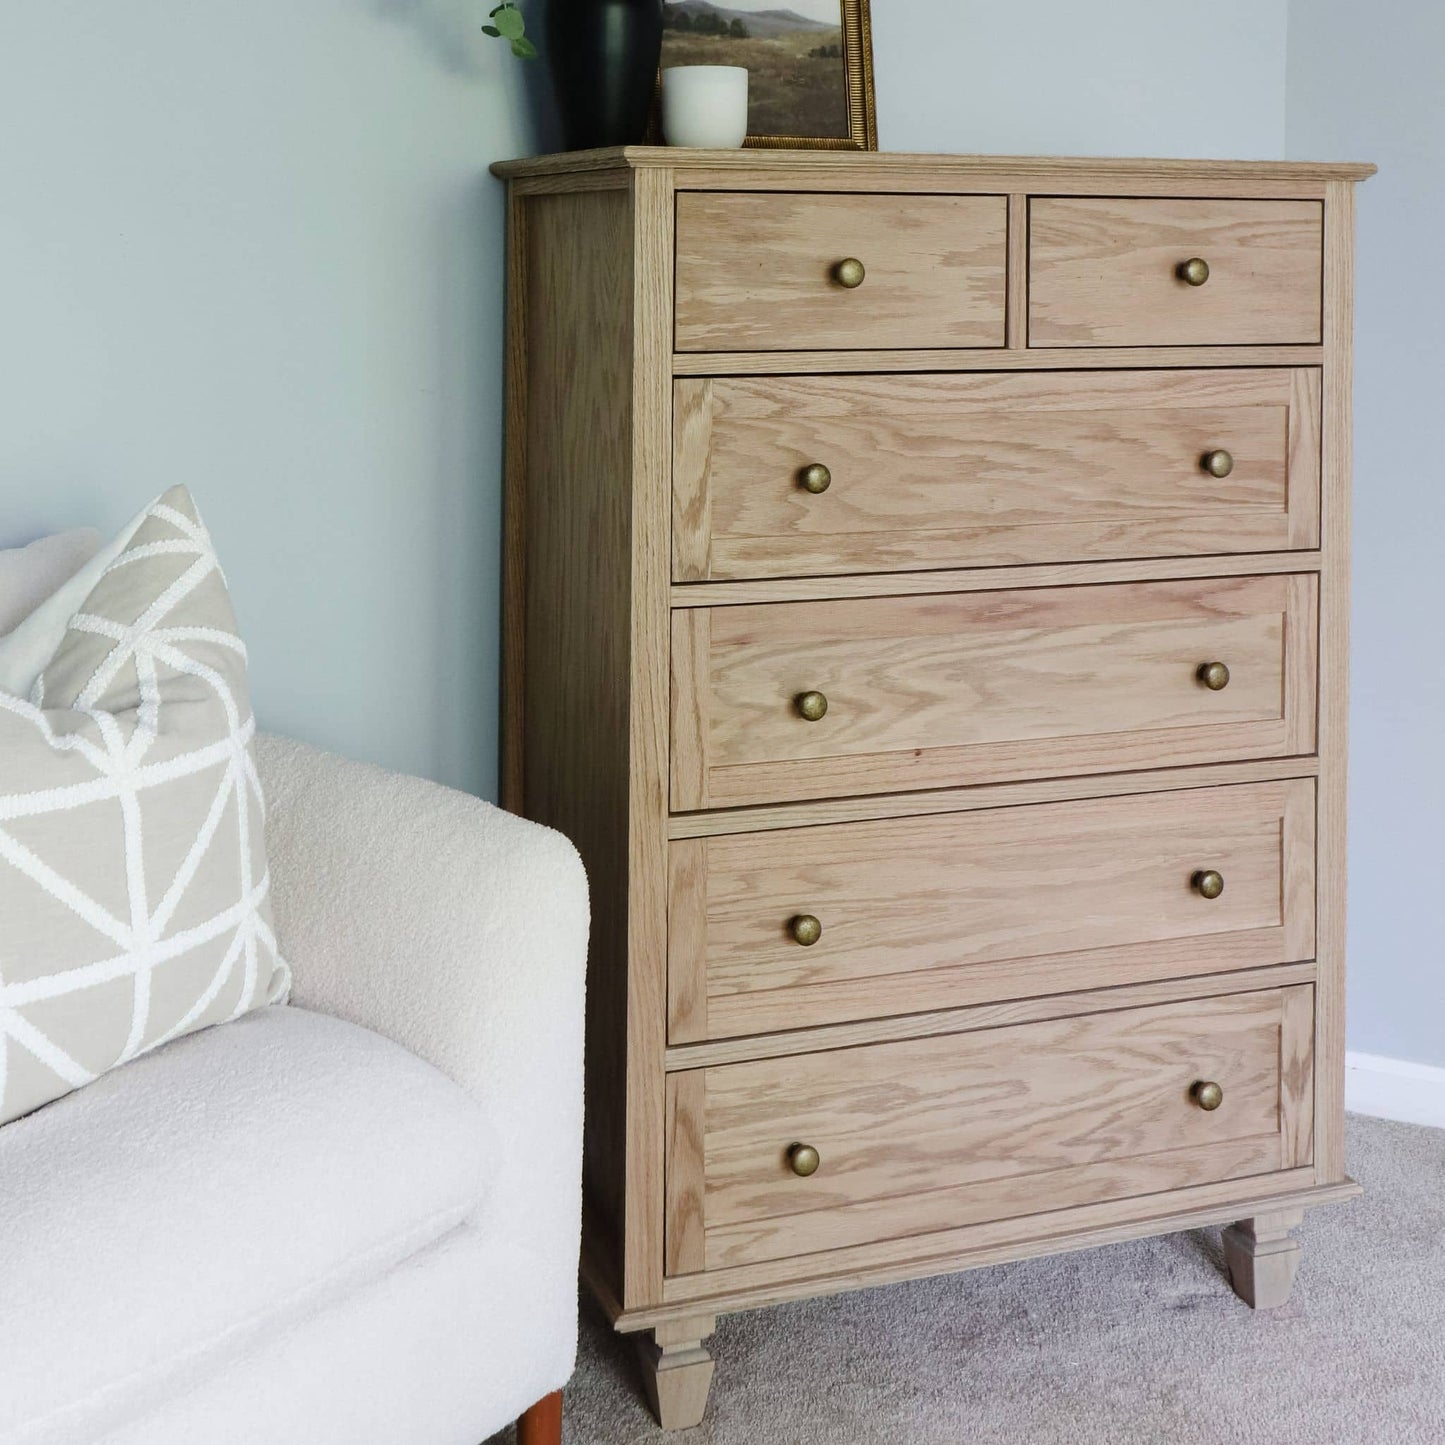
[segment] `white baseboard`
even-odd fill
[[[1358,1052],[1346,1052],[1346,1107],[1349,1111],[1375,1117],[1445,1128],[1445,1068]]]

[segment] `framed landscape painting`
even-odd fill
[[[662,68],[684,65],[745,66],[749,73],[749,147],[877,150],[869,0],[725,0],[669,0],[664,5]]]

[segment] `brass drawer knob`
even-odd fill
[[[794,701],[798,714],[809,722],[816,722],[824,716],[828,709],[828,700],[823,693],[816,691],[807,691],[797,695]]]
[[[813,1147],[803,1143],[793,1143],[787,1150],[787,1161],[793,1173],[800,1177],[809,1177],[817,1171],[821,1162],[819,1152]]]
[[[864,265],[860,259],[849,257],[837,262],[832,271],[833,278],[838,285],[848,289],[855,289],[863,283],[866,273]]]
[[[1197,671],[1197,679],[1209,690],[1220,691],[1227,687],[1230,680],[1230,671],[1225,663],[1217,661],[1201,664]]]
[[[813,463],[803,468],[800,474],[800,483],[805,490],[813,494],[821,494],[827,490],[831,482],[831,472],[825,464]]]
[[[822,931],[820,920],[811,914],[800,914],[789,920],[788,929],[793,939],[801,946],[809,947],[817,943],[821,937]]]
[[[1221,479],[1228,477],[1232,473],[1234,466],[1234,460],[1232,456],[1227,450],[1215,449],[1205,453],[1201,459],[1201,464],[1204,470],[1213,477]]]
[[[1191,885],[1203,898],[1211,900],[1218,898],[1224,890],[1224,881],[1221,873],[1215,870],[1199,870],[1194,873],[1191,879]]]
[[[1196,257],[1182,262],[1177,269],[1177,276],[1190,286],[1197,287],[1204,285],[1208,281],[1210,274],[1210,269],[1208,264],[1204,259]]]
[[[1195,1083],[1191,1091],[1194,1102],[1204,1111],[1211,1112],[1218,1109],[1223,1101],[1223,1089],[1216,1081],[1200,1081]]]

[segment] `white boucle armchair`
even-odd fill
[[[476,1445],[521,1415],[518,1439],[531,1445],[560,1441],[560,1390],[573,1369],[577,1321],[586,885],[577,855],[565,838],[462,794],[271,737],[256,747],[268,804],[267,833],[279,941],[294,971],[293,1003],[180,1039],[0,1131],[0,1443],[27,1445]]]
[[[475,1402],[476,1419],[489,1434],[540,1401],[521,1427],[522,1440],[539,1445],[560,1435],[560,1401],[548,1400],[570,1377],[576,1352],[581,1192],[584,980],[588,927],[587,885],[578,853],[563,836],[448,788],[351,762],[286,740],[262,736],[256,749],[268,803],[267,825],[278,939],[293,970],[292,1003],[359,1024],[399,1043],[458,1083],[480,1104],[495,1135],[496,1165],[485,1212],[504,1272],[483,1281],[466,1311],[474,1356],[454,1386]],[[420,1432],[415,1410],[378,1441],[470,1440],[475,1427],[453,1434]],[[405,1379],[387,1381],[387,1389],[405,1394]]]
[[[0,1445],[477,1445],[516,1419],[525,1445],[560,1441],[562,1388],[575,1362],[587,886],[576,852],[562,836],[436,784],[343,760],[291,741],[262,737],[255,746],[268,804],[266,828],[278,938],[294,974],[293,1001],[175,1041],[0,1129]],[[0,619],[16,611],[15,583],[0,566]]]

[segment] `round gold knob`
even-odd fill
[[[793,1143],[787,1150],[787,1161],[793,1173],[800,1177],[809,1177],[817,1171],[821,1162],[819,1152],[813,1147],[803,1143]]]
[[[1204,259],[1196,257],[1182,262],[1177,269],[1177,274],[1181,280],[1194,287],[1199,287],[1206,283],[1210,275],[1210,269],[1208,264]]]
[[[1196,674],[1199,681],[1209,690],[1220,691],[1227,687],[1230,680],[1230,670],[1224,662],[1212,661],[1199,666]]]
[[[1234,459],[1228,451],[1221,449],[1216,449],[1205,453],[1201,459],[1201,464],[1204,470],[1212,476],[1221,479],[1227,477],[1232,473],[1234,466]]]
[[[819,942],[822,932],[821,922],[815,916],[808,914],[800,914],[789,920],[788,929],[793,939],[800,945],[807,947]]]
[[[802,487],[810,493],[821,494],[827,490],[831,482],[831,472],[825,464],[813,463],[803,468],[799,476]]]
[[[864,265],[859,259],[850,257],[837,262],[833,269],[832,275],[836,283],[847,289],[855,289],[863,283],[866,273]]]
[[[1223,1089],[1216,1081],[1200,1081],[1195,1083],[1191,1091],[1195,1103],[1204,1111],[1211,1112],[1218,1109],[1223,1101]]]
[[[1224,890],[1224,881],[1221,873],[1215,870],[1199,870],[1194,873],[1191,879],[1191,885],[1203,898],[1211,900],[1218,898]]]
[[[828,701],[823,693],[816,691],[807,691],[797,695],[794,701],[799,715],[810,722],[819,721],[828,711]]]

